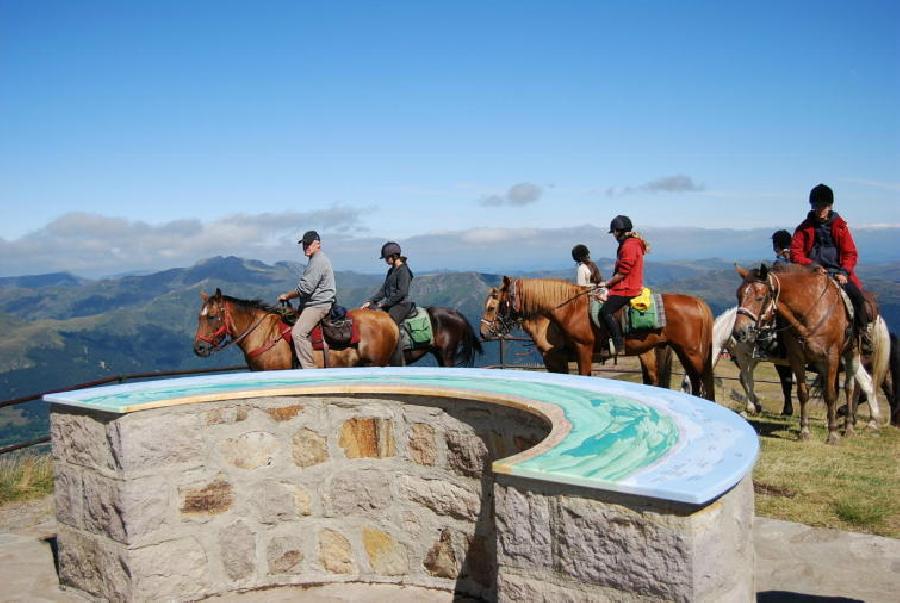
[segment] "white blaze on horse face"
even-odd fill
[[[208,312],[208,307],[205,303],[201,310],[200,316],[207,316]]]

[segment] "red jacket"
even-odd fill
[[[633,297],[641,293],[643,286],[643,258],[647,244],[641,238],[631,237],[621,242],[618,249],[614,273],[624,275],[624,279],[614,284],[609,290],[610,295]]]
[[[842,269],[847,273],[848,279],[862,290],[862,285],[855,273],[855,267],[858,261],[858,252],[846,221],[835,213],[831,223],[831,232],[838,254],[838,262]],[[797,227],[793,236],[790,251],[791,262],[797,264],[808,265],[814,262],[809,256],[814,245],[816,224],[810,216]]]

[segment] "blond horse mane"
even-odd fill
[[[577,299],[584,289],[567,281],[559,279],[519,279],[516,292],[520,306],[520,312],[527,317],[552,311],[568,301]]]

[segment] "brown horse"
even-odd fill
[[[567,374],[569,370],[569,362],[577,360],[574,348],[569,344],[560,328],[543,315],[521,319],[520,326],[531,338],[542,357],[546,370],[551,373]],[[639,355],[642,371],[643,384],[669,388],[671,379],[672,351],[669,346],[657,348]],[[509,332],[513,326],[500,317],[500,290],[494,286],[490,291],[485,301],[481,322],[481,337],[487,339],[499,337]]]
[[[810,437],[808,406],[809,393],[805,378],[806,364],[814,364],[822,378],[822,393],[827,408],[828,444],[836,444],[839,439],[836,414],[838,393],[838,377],[842,358],[845,366],[845,391],[848,401],[848,412],[845,427],[845,435],[852,435],[856,411],[852,393],[859,364],[859,357],[852,336],[852,323],[843,301],[839,285],[824,272],[790,264],[782,270],[771,271],[763,264],[759,269],[749,270],[736,267],[743,280],[736,293],[739,305],[734,326],[734,338],[740,342],[753,342],[760,330],[773,323],[778,326],[797,385],[797,396],[800,403],[800,438],[806,439]]]
[[[404,352],[406,364],[414,363],[430,352],[435,359],[439,367],[450,368],[456,366],[473,366],[475,353],[481,355],[483,351],[480,342],[474,332],[473,328],[463,314],[454,309],[442,307],[427,307],[427,311],[431,322],[433,337],[433,345]]]
[[[292,368],[294,355],[292,342],[282,336],[284,324],[279,310],[256,300],[243,300],[224,295],[218,288],[213,296],[200,292],[202,302],[194,344],[195,355],[204,357],[233,343],[241,347],[250,370],[279,370]],[[399,332],[396,325],[387,313],[364,309],[355,309],[347,313],[358,324],[360,338],[359,343],[342,349],[330,349],[328,353],[328,367],[348,367],[364,365],[387,366],[399,339]],[[314,354],[317,368],[325,367],[323,352],[317,350]]]
[[[603,354],[607,334],[592,324],[589,315],[588,298],[583,288],[560,279],[519,279],[514,281],[506,276],[498,292],[498,315],[501,321],[531,321],[543,318],[558,329],[562,337],[574,351],[580,375],[590,375],[594,353]],[[665,327],[633,333],[625,338],[624,355],[642,355],[670,345],[684,367],[692,383],[692,391],[701,392],[709,400],[715,400],[714,378],[711,359],[711,343],[713,319],[710,309],[701,299],[685,295],[663,294],[663,301],[669,322]],[[653,364],[653,359],[643,355],[645,379],[648,379],[647,368]]]

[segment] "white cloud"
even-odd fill
[[[537,202],[541,197],[543,193],[543,189],[539,186],[531,183],[523,182],[511,186],[505,194],[494,194],[482,197],[479,201],[479,204],[486,207],[509,206],[519,207]]]
[[[667,193],[690,192],[699,192],[705,190],[705,186],[694,182],[693,178],[689,176],[679,174],[677,175],[667,176],[658,178],[635,187],[631,186],[620,188],[609,187],[605,189],[605,195],[611,197],[616,196],[627,195],[644,192],[647,193]]]

